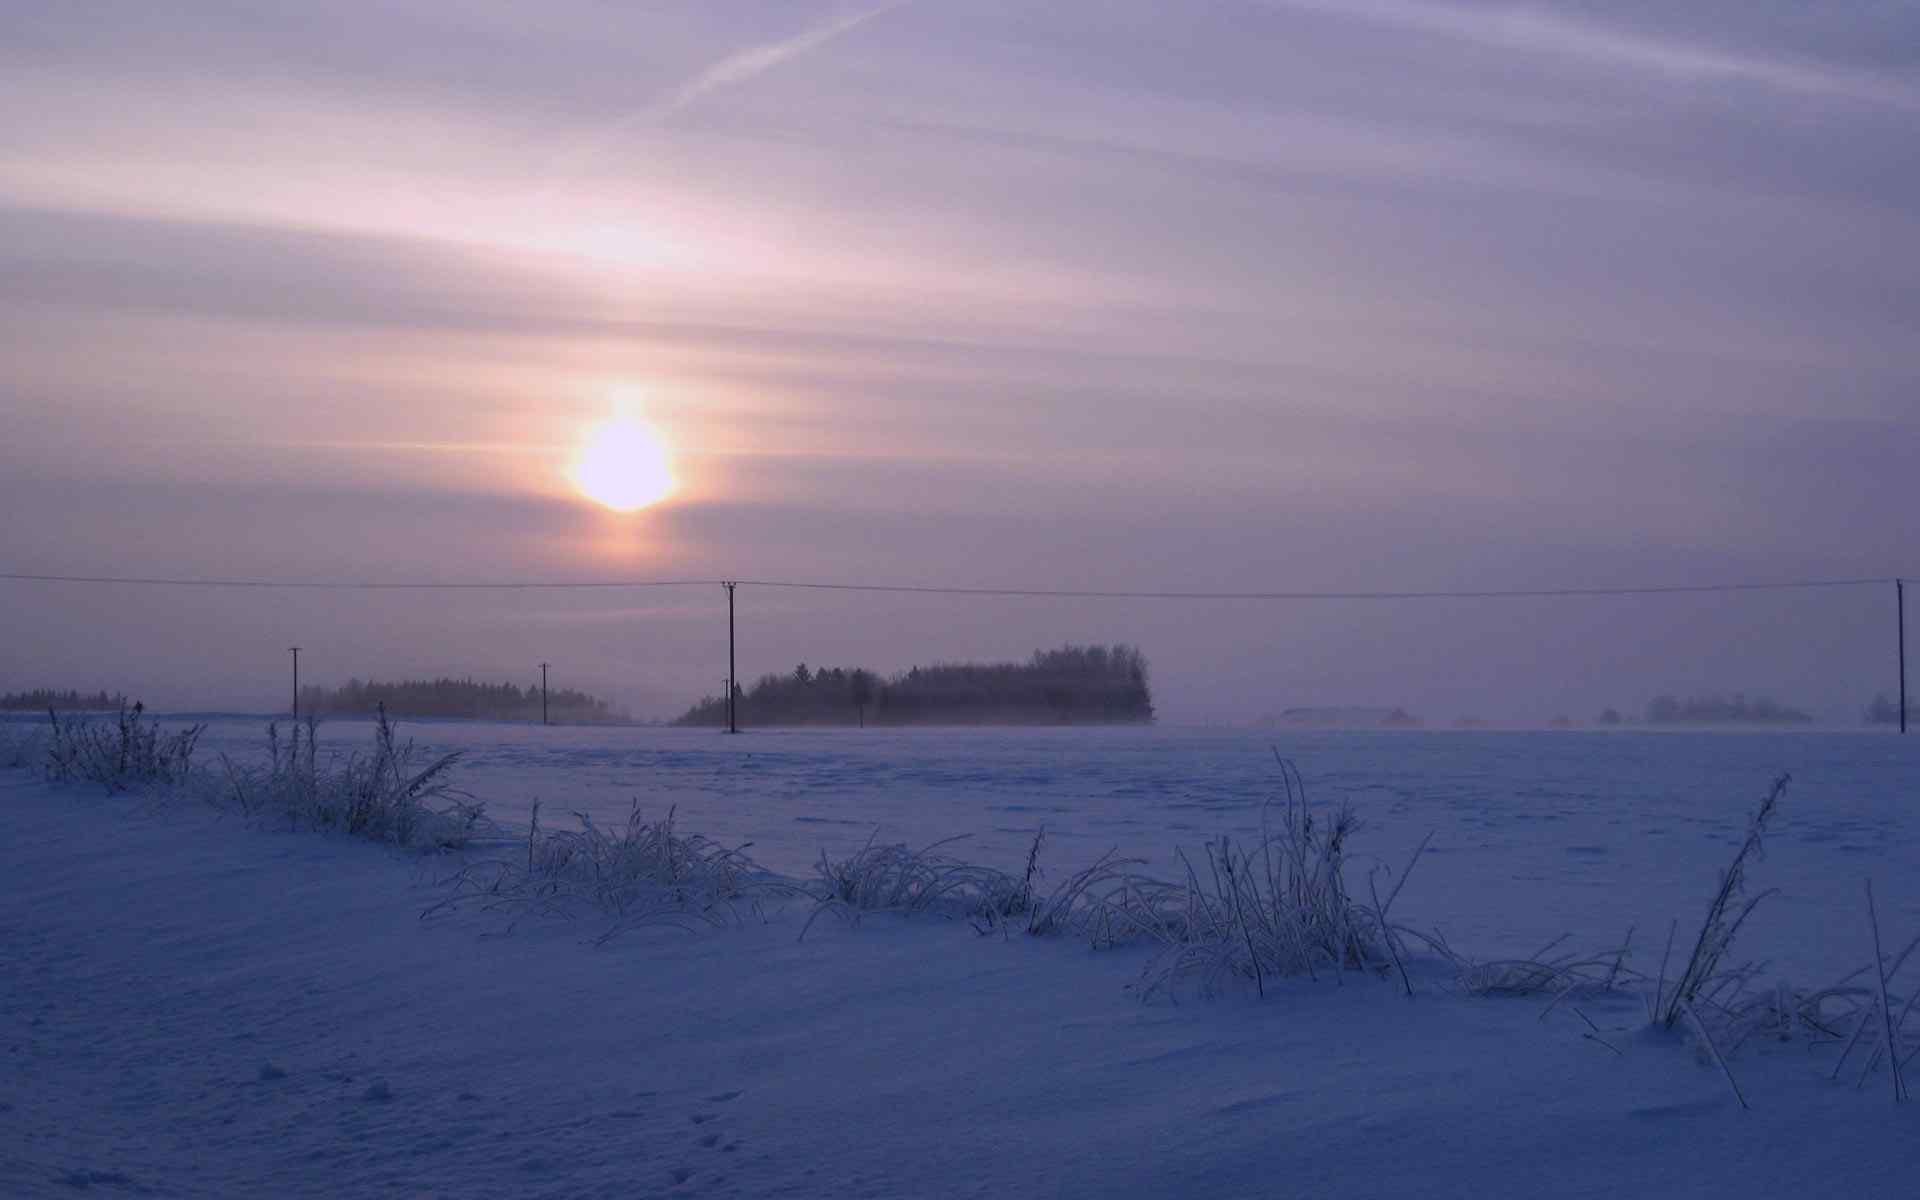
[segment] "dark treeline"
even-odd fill
[[[308,686],[300,691],[301,714],[328,715],[371,715],[383,704],[389,714],[401,716],[504,720],[539,720],[541,716],[541,689],[537,682],[524,689],[510,683],[492,684],[466,679],[443,678],[432,680],[409,680],[390,683],[352,679],[338,689]],[[548,705],[551,720],[578,723],[606,723],[627,721],[628,714],[593,696],[573,689],[551,689]]]
[[[1894,698],[1881,694],[1876,696],[1868,708],[1865,715],[1866,722],[1871,725],[1898,725],[1900,718],[1900,705]],[[1920,724],[1920,709],[1909,703],[1907,711],[1909,725]]]
[[[1153,718],[1146,659],[1136,648],[1118,644],[1079,646],[1036,652],[1026,663],[920,665],[885,679],[864,668],[809,669],[804,663],[787,675],[764,675],[750,688],[736,689],[740,722],[751,725],[928,724],[1059,724],[1148,722]],[[726,724],[726,699],[709,695],[676,721],[680,725],[718,726]]]
[[[1648,704],[1646,719],[1650,725],[1700,724],[1758,724],[1775,725],[1812,723],[1811,714],[1765,697],[1750,700],[1742,694],[1731,696],[1700,696],[1681,700],[1669,695],[1658,696]]]
[[[130,701],[122,694],[110,694],[103,690],[88,695],[72,689],[62,691],[42,688],[0,695],[0,711],[93,710],[115,710],[126,707]]]

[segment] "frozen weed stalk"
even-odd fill
[[[1864,1087],[1883,1061],[1887,1064],[1894,1101],[1908,1097],[1903,1072],[1920,1049],[1909,1048],[1906,1023],[1920,994],[1918,988],[1902,1002],[1892,985],[1920,942],[1917,936],[1888,962],[1870,880],[1864,884],[1872,961],[1825,988],[1801,993],[1782,981],[1767,989],[1753,986],[1761,965],[1722,966],[1735,937],[1767,890],[1743,902],[1746,864],[1762,854],[1762,838],[1790,779],[1782,774],[1751,818],[1745,840],[1722,876],[1688,961],[1668,993],[1665,958],[1648,1011],[1666,1029],[1684,1016],[1712,1060],[1721,1068],[1744,1108],[1746,1102],[1726,1063],[1731,1054],[1756,1033],[1787,1041],[1804,1030],[1817,1045],[1840,1042],[1840,1030],[1851,1017],[1853,1027],[1829,1076],[1837,1079],[1864,1035],[1867,1054],[1855,1087]]]
[[[611,830],[600,827],[586,812],[576,812],[578,831],[552,830],[541,824],[542,805],[535,801],[523,850],[468,865],[454,878],[450,895],[421,914],[427,918],[470,907],[517,917],[528,913],[571,918],[584,909],[614,919],[597,940],[601,945],[625,929],[647,924],[663,924],[690,929],[703,925],[721,927],[740,923],[747,914],[764,918],[766,903],[799,894],[799,889],[766,873],[745,854],[746,846],[727,847],[698,834],[681,833],[676,827],[676,808],[656,823],[646,820],[636,799],[623,826]]]
[[[1121,857],[1112,850],[1044,895],[1037,886],[1044,873],[1039,861],[1046,834],[1042,826],[1029,846],[1024,872],[1017,877],[989,866],[965,862],[943,850],[966,836],[944,839],[917,850],[905,844],[876,845],[872,836],[860,850],[845,858],[833,859],[823,848],[815,865],[815,880],[811,889],[816,905],[800,936],[822,915],[830,912],[852,925],[864,914],[882,912],[910,915],[928,914],[969,921],[981,934],[1019,930],[1033,936],[1085,933],[1086,920],[1104,894],[1130,878],[1126,870],[1145,861]]]
[[[1402,929],[1388,922],[1384,906],[1366,907],[1351,896],[1345,877],[1346,847],[1361,823],[1349,806],[1321,814],[1312,807],[1296,766],[1281,759],[1285,802],[1265,808],[1260,841],[1251,847],[1238,846],[1227,835],[1207,844],[1199,867],[1182,851],[1185,880],[1180,884],[1143,887],[1130,884],[1109,896],[1100,915],[1109,933],[1142,935],[1162,943],[1162,949],[1143,969],[1143,995],[1172,994],[1183,980],[1196,979],[1203,994],[1212,994],[1229,978],[1250,981],[1264,994],[1266,979],[1331,972],[1337,981],[1349,969],[1385,973],[1403,958]]]
[[[1879,952],[1877,919],[1874,924],[1876,962],[1849,973],[1833,986],[1808,992],[1798,991],[1781,980],[1770,986],[1756,986],[1764,963],[1727,964],[1734,940],[1760,903],[1773,889],[1746,896],[1747,865],[1763,857],[1763,838],[1791,779],[1785,773],[1777,778],[1749,820],[1746,836],[1720,879],[1685,963],[1670,984],[1667,973],[1673,940],[1672,932],[1647,1007],[1650,1021],[1664,1029],[1675,1029],[1684,1021],[1722,1070],[1735,1051],[1757,1033],[1787,1039],[1802,1030],[1819,1042],[1838,1041],[1840,1028],[1851,1015],[1856,1039],[1886,1000],[1886,990],[1854,982],[1864,977],[1876,985],[1895,976],[1920,940],[1910,943],[1889,969]],[[1898,1025],[1888,1023],[1886,1039],[1878,1044],[1898,1046]],[[1834,1069],[1836,1075],[1853,1047],[1849,1042]],[[1873,1070],[1878,1057],[1870,1057],[1866,1070]]]
[[[1728,990],[1741,991],[1750,980],[1753,969],[1746,967],[1725,971],[1721,965],[1743,925],[1759,903],[1773,893],[1773,889],[1764,890],[1743,902],[1747,862],[1764,857],[1764,834],[1791,779],[1784,774],[1779,777],[1749,821],[1746,836],[1730,865],[1724,870],[1686,964],[1670,995],[1656,995],[1654,1008],[1663,1027],[1673,1029],[1684,1014],[1686,1005],[1696,1004]]]
[[[942,848],[964,839],[964,835],[939,841],[917,850],[905,844],[876,845],[875,833],[859,851],[843,859],[831,859],[823,848],[815,865],[816,879],[812,891],[817,905],[800,932],[802,940],[817,918],[828,911],[855,925],[863,913],[884,912],[908,914],[934,913],[956,917],[977,917],[997,920],[1030,903],[1031,874],[1024,883],[994,868],[964,862],[945,853]],[[1031,863],[1037,855],[1037,845],[1028,855]]]
[[[1823,989],[1798,990],[1784,980],[1758,985],[1765,964],[1729,960],[1736,938],[1771,889],[1748,895],[1746,870],[1763,856],[1763,839],[1791,779],[1781,774],[1751,815],[1744,838],[1719,880],[1684,963],[1670,976],[1679,921],[1669,930],[1657,974],[1646,975],[1626,967],[1627,946],[1595,956],[1556,951],[1564,936],[1527,958],[1478,962],[1460,956],[1436,936],[1423,939],[1454,966],[1463,986],[1476,995],[1551,995],[1542,1019],[1573,995],[1629,987],[1639,990],[1651,1028],[1684,1031],[1695,1042],[1703,1059],[1721,1071],[1740,1107],[1750,1107],[1730,1065],[1743,1045],[1754,1038],[1841,1046],[1829,1077],[1838,1080],[1858,1049],[1864,1049],[1855,1086],[1862,1087],[1886,1063],[1895,1101],[1907,1099],[1906,1071],[1920,1052],[1907,1023],[1920,999],[1920,986],[1900,992],[1901,972],[1920,945],[1917,935],[1896,954],[1886,953],[1870,882],[1866,886],[1866,913],[1872,959]],[[1599,1030],[1576,1007],[1566,1006],[1590,1027],[1595,1041]]]
[[[855,924],[864,913],[932,914],[969,919],[983,932],[1019,928],[1034,936],[1084,936],[1096,949],[1133,941],[1159,944],[1143,973],[1143,996],[1172,995],[1184,981],[1196,980],[1205,994],[1238,977],[1263,992],[1269,978],[1358,970],[1388,971],[1404,957],[1406,929],[1390,922],[1386,913],[1399,889],[1369,908],[1351,896],[1345,877],[1346,846],[1360,823],[1349,807],[1325,814],[1311,805],[1296,766],[1280,760],[1285,801],[1265,808],[1260,842],[1245,848],[1226,837],[1206,843],[1200,866],[1180,851],[1185,873],[1181,882],[1165,882],[1134,871],[1145,861],[1107,854],[1045,893],[1037,887],[1043,831],[1037,833],[1021,877],[952,857],[946,850],[957,838],[920,848],[869,841],[853,855],[834,860],[823,851],[816,865],[814,920],[827,911]],[[1401,981],[1412,991],[1403,966]]]
[[[339,832],[402,846],[457,847],[466,843],[482,820],[482,807],[452,785],[450,774],[461,755],[456,751],[420,764],[413,742],[400,743],[382,705],[377,716],[372,753],[321,760],[318,753],[318,721],[312,717],[292,725],[289,738],[282,740],[277,722],[268,726],[268,766],[258,769],[242,768],[223,755],[227,795],[247,814],[287,821],[288,829]]]
[[[136,703],[130,708],[122,706],[112,724],[70,718],[63,722],[56,710],[49,708],[50,738],[45,762],[48,778],[57,781],[87,781],[102,784],[110,792],[124,791],[133,786],[178,785],[191,776],[193,753],[206,726],[192,725],[169,733],[145,713],[144,704]]]
[[[1746,836],[1729,867],[1723,872],[1686,962],[1675,980],[1667,977],[1679,922],[1669,932],[1658,975],[1651,978],[1626,966],[1633,933],[1631,929],[1619,947],[1594,954],[1560,949],[1568,935],[1557,937],[1527,957],[1479,961],[1457,953],[1438,935],[1417,935],[1452,965],[1462,986],[1472,994],[1511,996],[1548,995],[1554,999],[1549,1011],[1572,995],[1654,983],[1644,995],[1649,1022],[1671,1030],[1686,1021],[1734,1047],[1749,1031],[1746,1022],[1765,1018],[1781,1025],[1780,998],[1792,993],[1771,988],[1763,995],[1750,990],[1760,964],[1724,965],[1737,934],[1768,891],[1746,897],[1746,864],[1761,857],[1764,833],[1789,782],[1785,775],[1778,778],[1749,821]]]

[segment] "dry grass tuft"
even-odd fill
[[[69,716],[64,722],[56,711],[49,709],[50,733],[44,765],[49,779],[62,782],[81,781],[99,783],[112,793],[138,786],[162,786],[182,784],[191,776],[193,755],[205,725],[191,725],[169,733],[145,713],[144,705],[138,702],[130,708],[122,707],[111,723]]]
[[[1017,929],[1034,936],[1084,936],[1096,949],[1134,941],[1158,944],[1143,973],[1143,996],[1172,995],[1189,980],[1210,994],[1231,979],[1243,979],[1263,992],[1268,978],[1399,968],[1403,983],[1412,988],[1401,960],[1408,932],[1385,916],[1399,888],[1370,908],[1354,899],[1345,877],[1346,846],[1360,823],[1348,807],[1325,813],[1311,806],[1296,767],[1282,759],[1283,801],[1267,807],[1260,842],[1245,848],[1226,838],[1205,845],[1200,867],[1180,851],[1185,877],[1173,883],[1136,872],[1143,861],[1109,854],[1045,892],[1038,885],[1044,829],[1037,833],[1021,877],[951,857],[951,839],[917,850],[904,845],[877,845],[873,839],[847,858],[834,860],[823,851],[816,868],[814,920],[829,911],[852,923],[869,912],[932,913],[971,920],[982,932]]]
[[[672,807],[663,821],[648,822],[636,800],[623,827],[605,830],[584,813],[575,812],[581,828],[571,831],[550,830],[540,824],[541,804],[535,803],[525,843],[506,855],[471,864],[454,877],[451,894],[421,915],[428,918],[467,908],[510,914],[515,919],[528,914],[572,918],[585,909],[613,919],[610,927],[596,938],[601,945],[626,929],[657,923],[690,929],[703,925],[721,927],[740,923],[749,914],[764,919],[766,904],[800,894],[800,889],[761,870],[745,853],[746,847],[727,847],[699,835],[678,832]]]
[[[1399,961],[1401,932],[1350,893],[1345,876],[1346,847],[1361,823],[1349,807],[1318,814],[1306,800],[1304,786],[1288,764],[1289,785],[1284,806],[1269,806],[1259,843],[1243,848],[1225,836],[1206,845],[1199,868],[1181,851],[1185,879],[1174,885],[1122,886],[1103,916],[1108,930],[1135,931],[1162,944],[1143,972],[1143,995],[1172,994],[1184,981],[1197,980],[1202,994],[1212,994],[1228,979],[1250,981],[1263,995],[1267,979],[1332,973],[1336,981],[1348,970],[1388,971]]]
[[[1764,857],[1763,836],[1791,779],[1784,774],[1777,779],[1749,821],[1747,835],[1727,869],[1723,871],[1689,958],[1670,995],[1664,992],[1664,981],[1654,999],[1654,1011],[1663,1027],[1673,1029],[1684,1014],[1686,1006],[1731,989],[1740,991],[1749,983],[1752,968],[1723,968],[1722,964],[1737,935],[1760,901],[1773,893],[1771,888],[1743,901],[1747,862]]]
[[[831,859],[823,849],[815,865],[816,876],[810,891],[817,903],[800,933],[802,938],[820,916],[829,912],[854,925],[867,913],[882,912],[919,915],[928,913],[995,923],[1026,910],[1032,906],[1032,882],[1037,874],[1038,837],[1029,857],[1029,874],[1019,882],[1003,871],[958,860],[942,850],[962,838],[949,838],[917,850],[905,844],[877,845],[874,835],[857,852],[843,859]]]
[[[248,815],[286,822],[291,831],[336,832],[406,847],[455,848],[465,845],[483,821],[482,807],[452,785],[450,774],[461,756],[456,752],[422,762],[412,741],[400,743],[383,707],[377,717],[372,752],[320,759],[317,720],[293,723],[289,737],[282,740],[277,723],[268,727],[268,762],[264,768],[241,768],[224,755],[224,796]]]

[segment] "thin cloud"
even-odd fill
[[[731,55],[712,65],[676,90],[646,115],[657,118],[669,116],[716,90],[748,81],[778,66],[819,48],[903,4],[906,0],[891,0],[877,6],[847,14],[788,39],[749,48]]]
[[[709,66],[653,104],[625,116],[577,142],[544,172],[544,183],[535,195],[536,205],[548,202],[567,177],[580,173],[636,129],[663,121],[713,92],[745,82],[818,49],[910,1],[888,0],[880,4],[848,13],[781,41],[750,47],[730,55]]]
[[[1577,59],[1600,66],[1631,69],[1696,80],[1739,80],[1793,93],[1823,95],[1906,110],[1920,110],[1920,91],[1875,74],[1744,54],[1612,29],[1531,7],[1470,8],[1456,5],[1419,3],[1402,0],[1266,0],[1271,6],[1353,19],[1505,49]]]
[[[461,455],[491,454],[515,456],[533,455],[564,452],[569,446],[526,442],[495,443],[475,442],[310,440],[259,443],[286,449],[367,451]]]

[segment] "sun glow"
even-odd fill
[[[568,474],[582,495],[616,512],[634,512],[671,496],[677,487],[667,446],[654,428],[638,418],[624,414],[591,430]]]

